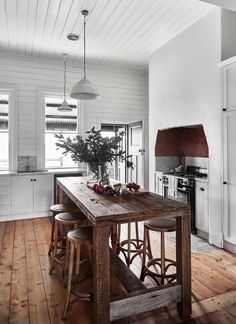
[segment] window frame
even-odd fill
[[[0,171],[16,171],[17,169],[17,123],[18,117],[16,104],[17,100],[16,101],[17,93],[17,88],[16,86],[0,85],[0,94],[4,95],[8,95],[9,98],[8,103],[8,134],[9,138],[8,143],[9,148],[8,159],[8,169]]]
[[[61,92],[55,89],[50,89],[50,91],[43,89],[38,89],[38,100],[37,119],[38,123],[37,124],[37,168],[40,169],[45,169],[45,98],[49,97],[52,98],[54,97],[58,99],[58,98],[63,100],[64,96],[63,92]],[[82,135],[83,133],[83,105],[82,101],[78,100],[77,101],[77,105],[78,113],[77,111],[78,121],[78,133],[75,134]],[[74,166],[76,167],[67,167],[47,168],[50,169],[56,169],[60,170],[67,169],[73,169],[71,170],[78,168],[78,166]],[[67,97],[69,98],[69,96],[67,93]]]

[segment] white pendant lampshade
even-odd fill
[[[88,15],[88,11],[86,10],[82,10],[81,12],[84,17],[84,62],[83,60],[84,66],[84,77],[74,85],[70,94],[70,97],[77,99],[84,100],[92,100],[100,98],[98,91],[94,85],[86,78],[86,16]]]
[[[100,97],[98,92],[94,85],[86,78],[83,78],[74,85],[71,92],[70,96],[73,98],[84,100],[91,100],[96,99]]]
[[[72,109],[69,105],[66,99],[66,61],[68,56],[66,55],[68,54],[62,54],[64,61],[64,99],[62,103],[58,108],[58,111],[72,111]]]
[[[63,100],[62,104],[59,106],[57,110],[60,111],[72,111],[72,108],[71,108],[66,100]]]

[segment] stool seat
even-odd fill
[[[92,242],[93,236],[93,232],[92,227],[81,227],[81,228],[68,232],[67,237],[71,242],[77,241],[75,242],[79,243],[83,243],[84,244],[87,240],[88,244],[91,244]]]
[[[50,211],[58,213],[65,212],[76,209],[76,206],[71,204],[57,204],[50,206]]]
[[[150,229],[150,230],[167,232],[170,231],[175,231],[176,229],[176,220],[173,218],[154,218],[147,221],[145,221],[144,225]]]
[[[76,211],[72,212],[68,212],[60,213],[55,216],[55,220],[62,222],[68,223],[68,222],[72,223],[76,223],[80,222],[87,221],[87,219],[85,215],[81,212],[79,211]]]

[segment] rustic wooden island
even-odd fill
[[[80,177],[57,178],[56,203],[64,202],[67,198],[71,199],[93,224],[93,276],[94,298],[93,302],[94,312],[94,323],[105,324],[118,319],[148,311],[174,303],[177,304],[177,309],[181,318],[187,318],[191,313],[191,260],[190,237],[190,207],[185,205],[152,193],[138,194],[129,194],[117,196],[109,196],[95,193],[94,191],[87,187],[87,179]],[[176,217],[176,251],[177,273],[177,282],[155,288],[147,289],[110,248],[109,243],[110,229],[112,225],[116,224],[147,220],[154,217]],[[117,273],[119,279],[126,288],[128,293],[118,297],[114,300],[110,300],[110,268]]]

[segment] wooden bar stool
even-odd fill
[[[118,242],[117,249],[117,253],[118,255],[121,251],[124,256],[127,266],[130,267],[135,257],[139,255],[142,256],[143,252],[143,245],[144,241],[140,238],[139,233],[138,226],[138,222],[130,223],[131,222],[127,223],[127,239],[121,241],[121,224],[118,225],[117,230],[117,238]],[[134,227],[135,233],[134,237],[130,237],[132,236],[131,231],[132,223]]]
[[[143,256],[142,267],[140,279],[142,281],[144,281],[145,276],[150,276],[155,281],[157,285],[162,285],[173,282],[176,278],[176,262],[170,259],[165,257],[165,232],[172,232],[176,231],[176,220],[172,218],[156,218],[146,221],[144,224],[144,235]],[[149,231],[160,232],[160,257],[154,259],[151,251],[150,238]],[[146,264],[147,251],[150,251],[150,259]],[[173,268],[172,273],[169,271],[171,267]]]
[[[60,213],[68,212],[76,210],[78,208],[73,204],[55,204],[50,207],[50,211],[52,212],[52,220],[51,235],[51,239],[48,254],[49,256],[53,252],[54,246],[54,234],[55,220],[55,216]]]
[[[67,241],[69,245],[69,262],[68,273],[67,292],[62,319],[66,319],[70,302],[71,293],[75,294],[79,300],[86,300],[90,301],[92,298],[92,293],[85,293],[77,292],[78,288],[78,283],[80,270],[81,258],[81,247],[86,246],[88,251],[88,261],[92,266],[92,240],[93,234],[92,227],[81,227],[81,228],[68,232],[67,237]]]
[[[52,274],[53,268],[54,270],[55,265],[59,265],[61,267],[65,285],[66,283],[66,276],[68,264],[68,252],[67,233],[71,230],[77,228],[81,226],[90,226],[89,222],[85,215],[81,212],[75,211],[77,212],[70,212],[60,213],[55,216],[54,237],[54,242],[53,257],[50,269],[49,274]],[[65,256],[65,258],[61,257]]]

